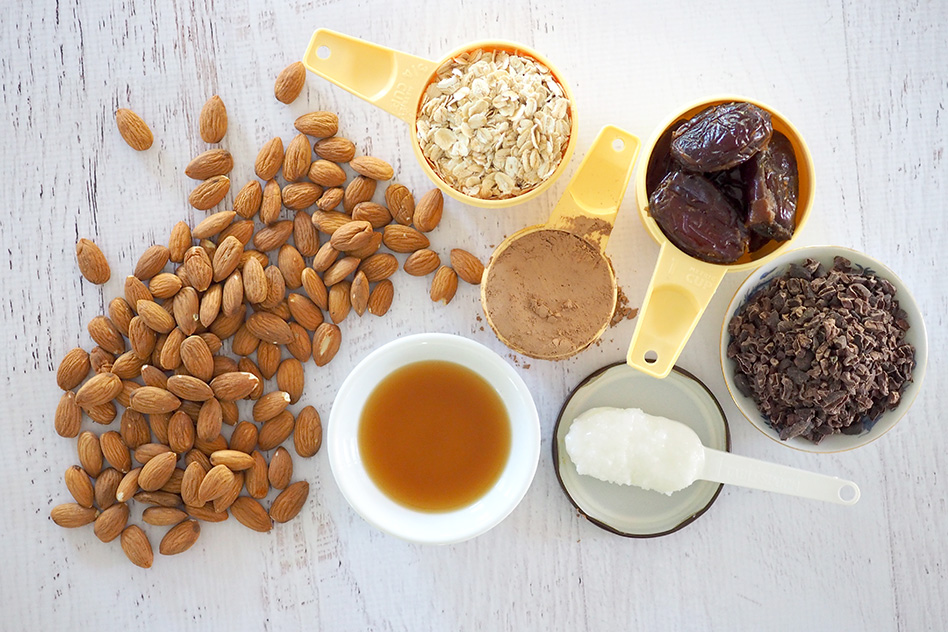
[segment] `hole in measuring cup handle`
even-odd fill
[[[853,483],[846,483],[839,489],[838,494],[841,501],[848,502],[853,502],[858,496],[858,490]]]
[[[649,350],[644,354],[643,358],[647,364],[654,364],[658,359],[658,354],[653,350]]]
[[[615,139],[612,144],[612,148],[617,152],[621,152],[625,147],[625,142],[621,139]]]
[[[319,59],[328,59],[331,54],[331,49],[327,46],[321,46],[317,49],[316,54]]]

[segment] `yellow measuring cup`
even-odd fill
[[[428,177],[448,195],[466,204],[486,208],[502,208],[525,202],[541,194],[563,173],[573,152],[577,138],[577,121],[575,99],[558,70],[543,56],[526,46],[505,40],[492,40],[469,43],[452,51],[440,60],[434,61],[388,48],[328,29],[319,29],[314,33],[302,60],[307,69],[368,102],[377,106],[409,124],[412,144],[417,160]],[[548,68],[562,88],[568,101],[571,124],[568,140],[559,165],[550,176],[533,188],[515,197],[502,199],[483,199],[467,195],[454,189],[439,176],[421,150],[416,133],[417,117],[425,91],[441,65],[464,53],[479,50],[498,50],[530,57]]]
[[[634,166],[640,143],[637,137],[615,126],[606,126],[600,132],[545,224],[527,227],[505,239],[495,250],[488,263],[481,286],[481,301],[488,322],[499,339],[515,351],[534,358],[556,360],[574,355],[597,340],[608,326],[616,306],[617,288],[614,270],[604,252]],[[596,319],[583,323],[582,331],[573,338],[564,337],[563,344],[551,344],[552,340],[542,338],[530,322],[520,321],[511,322],[510,313],[522,312],[533,318],[528,302],[535,299],[533,290],[546,286],[555,296],[540,296],[542,300],[549,299],[553,310],[574,299],[558,280],[581,273],[574,268],[578,261],[567,258],[557,258],[535,278],[517,279],[529,286],[526,292],[511,286],[509,276],[498,271],[504,267],[504,258],[532,239],[546,235],[560,243],[567,241],[585,257],[599,258],[595,267],[597,274],[605,276],[610,287],[602,304],[589,306],[574,306],[597,314]],[[580,284],[589,279],[579,277]]]
[[[757,267],[789,249],[808,219],[812,204],[814,171],[809,149],[797,129],[782,115],[772,108],[754,100],[737,96],[721,96],[699,101],[677,112],[661,125],[647,147],[635,179],[635,196],[641,220],[652,237],[660,246],[659,257],[640,310],[627,357],[628,364],[654,377],[663,378],[668,375],[724,276],[727,272],[746,271]],[[734,101],[751,103],[771,113],[773,128],[787,137],[793,147],[798,169],[799,185],[795,231],[792,238],[784,242],[772,241],[756,252],[748,254],[732,264],[711,264],[687,255],[672,244],[649,214],[647,185],[648,169],[659,141],[667,130],[678,121],[688,119],[708,107]]]

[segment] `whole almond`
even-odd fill
[[[324,187],[340,187],[346,182],[346,174],[342,167],[335,163],[327,160],[320,159],[312,162],[308,174],[309,180]]]
[[[131,468],[131,453],[118,432],[112,431],[104,432],[100,437],[100,448],[105,459],[118,471],[124,474],[128,472]]]
[[[458,280],[457,275],[451,267],[447,266],[441,266],[436,273],[431,285],[430,294],[431,301],[440,302],[446,305],[453,299],[457,289]]]
[[[124,503],[118,503],[104,510],[96,519],[94,525],[94,534],[103,542],[110,542],[121,535],[126,526],[129,514],[128,506]]]
[[[266,422],[285,410],[290,402],[290,398],[289,394],[283,391],[274,391],[263,396],[253,405],[253,419],[257,422]]]
[[[54,424],[57,434],[66,438],[71,438],[78,435],[81,427],[81,409],[75,402],[75,394],[71,391],[66,391],[61,398],[56,410]]]
[[[263,395],[264,383],[264,377],[257,365],[248,357],[242,357],[238,362],[235,370],[254,374],[259,380],[258,384],[250,394],[248,399],[257,400]]]
[[[280,185],[273,179],[267,181],[263,189],[261,202],[259,210],[259,218],[263,223],[268,225],[277,221],[281,213],[283,205],[283,197]]]
[[[290,210],[301,210],[314,205],[323,193],[322,187],[311,182],[297,182],[286,185],[283,189],[282,192],[283,205]]]
[[[128,324],[135,314],[125,299],[121,297],[116,297],[109,302],[109,317],[113,323],[122,335],[128,336]]]
[[[428,232],[436,228],[440,221],[443,213],[443,194],[440,189],[434,188],[426,193],[417,203],[413,216],[413,223],[416,229],[422,232]]]
[[[272,343],[264,342],[257,348],[257,365],[262,374],[265,379],[270,379],[275,375],[281,360],[281,352],[280,347]]]
[[[347,281],[340,281],[329,288],[329,314],[332,321],[337,324],[343,321],[348,314],[351,308],[351,283]]]
[[[121,532],[121,546],[128,559],[134,564],[142,568],[150,568],[153,563],[153,550],[147,536],[139,526],[135,525],[129,525]]]
[[[373,232],[371,223],[367,221],[352,221],[347,223],[335,231],[331,237],[330,242],[335,249],[341,251],[345,251],[357,249],[366,245],[370,240]]]
[[[326,286],[333,286],[339,283],[357,269],[361,260],[355,257],[347,256],[333,263],[323,274],[323,281]]]
[[[141,445],[150,441],[150,430],[143,414],[128,408],[123,413],[120,424],[120,433],[122,437],[129,449],[134,450]]]
[[[95,501],[100,510],[107,509],[117,502],[116,496],[118,488],[124,476],[113,468],[107,468],[102,471],[96,479],[94,489]]]
[[[227,278],[237,267],[245,245],[235,237],[231,236],[223,240],[219,245],[215,253],[212,265],[214,274],[213,278],[216,283]]]
[[[140,300],[137,305],[137,309],[139,317],[147,327],[153,331],[160,333],[169,333],[175,326],[175,320],[165,309],[153,301]]]
[[[312,216],[313,224],[317,227],[320,232],[330,235],[334,234],[339,229],[353,220],[350,216],[336,211],[315,211]]]
[[[213,503],[208,503],[199,507],[195,506],[186,506],[186,510],[189,516],[198,520],[209,522],[219,522],[226,521],[229,515],[226,511],[220,512],[214,510]]]
[[[137,493],[133,498],[136,501],[145,504],[166,507],[176,507],[182,504],[181,498],[179,495],[161,491],[151,492],[142,491]]]
[[[268,181],[274,178],[279,171],[282,165],[284,156],[284,148],[282,139],[279,137],[274,137],[265,144],[261,149],[256,158],[255,165],[255,173],[261,180]]]
[[[292,478],[293,468],[292,458],[287,450],[282,446],[277,448],[271,459],[268,471],[268,479],[270,486],[276,489],[285,489],[289,484]]]
[[[284,410],[272,418],[265,422],[260,429],[258,435],[258,445],[261,450],[271,450],[275,448],[285,441],[292,433],[295,422],[294,416],[288,410]]]
[[[386,205],[394,220],[400,224],[405,225],[410,225],[414,214],[415,206],[414,198],[410,190],[402,184],[392,184],[385,190],[385,197]]]
[[[169,526],[177,524],[183,520],[187,519],[188,515],[185,511],[175,507],[152,506],[145,509],[142,516],[143,521],[148,524],[155,526]]]
[[[272,521],[267,512],[259,502],[250,497],[244,496],[236,499],[231,506],[230,510],[234,517],[243,525],[253,530],[260,532],[267,532],[271,530],[272,526]]]
[[[288,358],[281,362],[276,374],[277,385],[279,389],[287,393],[291,404],[296,403],[301,397],[305,382],[304,369],[301,361],[295,358]]]
[[[234,270],[223,284],[221,310],[226,315],[234,315],[244,302],[243,276],[240,270]]]
[[[372,291],[369,297],[367,306],[368,312],[376,316],[382,316],[387,312],[391,305],[393,299],[394,289],[392,283],[388,278],[379,282]]]
[[[361,317],[365,312],[370,294],[369,283],[364,273],[360,271],[356,273],[355,277],[350,288],[350,302],[353,310]]]
[[[216,377],[211,381],[210,385],[216,397],[222,400],[235,401],[246,397],[255,388],[258,383],[258,378],[252,374],[241,372],[234,372],[220,375]]]
[[[202,108],[199,117],[199,130],[202,140],[208,143],[217,143],[221,141],[226,133],[228,120],[225,105],[219,96],[215,95],[208,100]]]
[[[294,341],[286,345],[286,348],[294,358],[301,362],[307,362],[311,357],[312,345],[309,332],[296,322],[289,323],[294,337]]]
[[[355,206],[352,212],[352,218],[355,220],[363,220],[369,222],[375,230],[383,227],[392,221],[392,215],[386,207],[370,201],[360,203]]]
[[[394,175],[394,171],[391,165],[387,162],[381,159],[370,156],[360,156],[352,159],[349,163],[350,167],[359,174],[377,181],[384,181],[392,179]]]
[[[318,306],[305,296],[295,293],[290,293],[287,299],[289,309],[292,316],[301,326],[310,331],[314,331],[323,321],[323,316]]]
[[[209,287],[213,279],[213,269],[211,257],[204,248],[197,246],[189,249],[185,254],[183,266],[186,276],[187,284],[198,291],[203,292]]]
[[[378,282],[391,276],[398,268],[398,261],[391,253],[377,253],[362,260],[359,266],[358,270],[364,273],[367,279],[371,283]]]
[[[129,351],[116,358],[113,364],[111,372],[123,380],[131,380],[140,376],[141,367],[145,364],[145,360],[140,357],[133,351]],[[118,397],[121,391],[115,396]]]
[[[114,419],[117,413],[117,410],[114,403],[110,401],[96,406],[91,406],[84,409],[87,415],[96,423],[104,425],[110,424]]]
[[[410,253],[420,249],[428,248],[430,243],[427,237],[413,228],[398,224],[390,224],[384,228],[383,237],[383,244],[395,253]]]
[[[275,315],[265,312],[256,312],[247,319],[246,324],[250,332],[255,336],[261,340],[277,344],[286,344],[292,341],[292,335],[286,322]]]
[[[256,179],[249,182],[239,191],[234,199],[234,211],[239,215],[250,220],[256,215],[260,208],[263,195],[263,191],[260,184]]]
[[[181,488],[181,495],[182,499],[186,505],[200,505],[199,490],[207,472],[211,467],[208,462],[208,469],[204,469],[202,462],[194,461],[187,465],[182,479]]]
[[[307,175],[311,164],[312,149],[309,139],[303,134],[298,134],[287,146],[285,151],[283,165],[283,175],[287,182],[295,182],[301,179]]]
[[[278,259],[278,267],[284,278],[286,287],[293,289],[301,287],[301,276],[302,270],[306,267],[304,259],[301,253],[292,245],[286,244],[280,248]]]
[[[66,470],[64,476],[65,483],[68,490],[78,504],[84,507],[92,507],[94,500],[94,493],[93,486],[86,472],[79,466],[73,465]]]
[[[222,341],[217,335],[210,331],[206,331],[197,335],[205,342],[212,356],[220,351],[222,347]]]
[[[268,287],[267,296],[258,306],[261,310],[271,311],[276,315],[284,319],[289,317],[288,313],[284,316],[279,314],[284,310],[278,308],[284,299],[286,287],[282,273],[277,266],[270,265],[264,270]]]
[[[484,271],[484,266],[479,259],[467,251],[460,249],[452,249],[450,255],[451,263],[458,276],[467,283],[477,285],[481,283]]]
[[[208,383],[213,377],[213,357],[205,341],[199,336],[192,335],[186,338],[182,343],[180,349],[181,360],[187,370],[195,377]]]
[[[275,498],[270,508],[270,516],[275,522],[284,523],[295,517],[300,511],[305,503],[309,493],[309,483],[305,481],[299,481],[290,485]]]
[[[437,270],[441,263],[439,255],[430,249],[422,249],[414,252],[405,260],[404,267],[405,272],[414,276],[425,276]]]
[[[177,370],[181,363],[180,356],[180,346],[187,335],[179,328],[175,328],[168,335],[160,352],[158,365],[165,370]]]
[[[265,299],[267,294],[268,285],[264,271],[264,269],[256,259],[250,259],[244,265],[242,271],[244,290],[244,295],[249,302],[254,303],[259,303]]]
[[[177,453],[169,451],[155,456],[143,465],[138,481],[138,485],[145,491],[157,491],[165,484],[174,472],[177,459]]]
[[[320,416],[314,407],[306,406],[297,414],[295,427],[293,433],[295,450],[299,456],[306,458],[313,456],[319,451],[322,441],[322,428]]]
[[[81,273],[87,280],[94,284],[100,285],[105,283],[109,280],[111,273],[109,265],[104,255],[95,243],[90,240],[82,238],[77,242],[76,251],[78,266]]]
[[[208,216],[192,229],[192,237],[199,239],[208,238],[218,234],[233,221],[236,215],[235,211],[219,211]]]
[[[101,373],[94,376],[83,385],[76,394],[76,403],[81,407],[92,407],[112,400],[122,389],[122,382],[118,375],[111,373]]]
[[[174,375],[168,379],[167,386],[167,390],[181,399],[190,401],[203,402],[213,397],[213,392],[208,384],[196,377],[188,375]]]
[[[149,386],[145,386],[135,391],[132,396],[131,401],[131,408],[145,414],[158,413],[169,413],[177,409],[181,404],[180,400],[173,394],[167,390]]]
[[[183,479],[184,469],[179,467],[176,467],[167,481],[160,489],[163,491],[180,495],[181,487]]]
[[[116,356],[98,345],[91,350],[89,355],[90,359],[90,365],[94,373],[108,372]]]
[[[373,179],[362,176],[358,176],[351,181],[345,189],[343,201],[344,211],[351,214],[356,206],[360,203],[371,200],[376,190],[377,182]]]
[[[78,347],[72,349],[64,355],[57,370],[57,383],[60,388],[65,391],[72,390],[82,382],[89,373],[91,366],[88,353],[84,350]]]
[[[321,197],[317,200],[316,205],[319,210],[324,211],[331,211],[335,209],[344,201],[345,191],[341,186],[335,186],[330,188],[325,189]]]
[[[192,207],[199,210],[207,210],[212,208],[221,202],[228,192],[230,188],[230,179],[225,175],[217,175],[207,179],[193,189],[189,196],[188,200]]]
[[[339,136],[332,136],[317,141],[314,145],[314,149],[319,158],[338,163],[345,163],[351,161],[355,154],[355,145],[349,140]]]
[[[255,226],[253,220],[244,219],[235,221],[226,227],[218,236],[218,244],[228,237],[232,236],[238,239],[242,245],[246,246],[252,238],[255,231]]]
[[[257,427],[252,423],[245,421],[237,423],[230,438],[229,445],[230,449],[244,452],[251,453],[256,445],[258,432]]]
[[[245,452],[229,449],[213,452],[210,456],[211,463],[215,466],[223,464],[233,471],[240,471],[248,469],[253,466],[253,457]]]
[[[294,123],[295,128],[303,134],[318,138],[323,138],[335,135],[338,129],[338,118],[336,114],[326,111],[315,111],[303,115],[296,119]]]
[[[328,309],[328,292],[324,283],[314,269],[310,268],[305,268],[301,274],[301,280],[302,286],[307,295],[313,302],[317,306],[321,309]]]
[[[115,495],[117,502],[126,502],[132,498],[140,489],[138,482],[142,468],[138,467],[131,470],[125,474],[119,483]]]
[[[269,493],[268,470],[268,466],[266,461],[262,454],[257,450],[253,450],[251,455],[254,460],[254,466],[245,471],[245,485],[250,496],[257,499],[263,498]]]
[[[124,285],[124,296],[130,307],[138,314],[137,304],[139,300],[153,300],[153,295],[141,280],[134,276],[130,275],[126,277]]]
[[[223,494],[213,500],[211,504],[215,512],[226,512],[238,497],[244,485],[245,475],[243,471],[236,471],[233,480]]]
[[[320,245],[318,232],[311,220],[311,216],[306,212],[302,210],[298,210],[294,216],[293,235],[296,249],[302,257],[310,257],[316,254]]]
[[[242,356],[246,356],[252,354],[257,348],[260,342],[259,339],[250,332],[245,323],[236,332],[232,340],[232,351],[235,355]]]
[[[225,175],[229,173],[233,169],[234,163],[231,153],[225,149],[216,148],[208,150],[200,154],[191,160],[185,169],[185,174],[192,179],[205,180],[214,176]]]
[[[234,479],[234,473],[225,465],[216,465],[205,475],[200,485],[198,492],[198,498],[202,504],[218,497],[227,491]]]
[[[236,313],[227,315],[221,314],[210,327],[210,332],[220,340],[230,338],[239,328],[243,324],[246,311],[246,305],[240,305]]]
[[[89,322],[87,329],[90,335],[95,342],[103,349],[113,354],[119,354],[124,353],[126,346],[122,334],[112,322],[110,318],[103,316],[97,316]]]
[[[67,528],[77,528],[92,523],[96,518],[98,514],[97,510],[93,508],[84,507],[76,503],[66,503],[55,506],[51,511],[50,515],[53,521],[59,526]]]
[[[139,259],[133,275],[143,281],[151,278],[160,273],[169,260],[170,256],[170,252],[169,248],[163,245],[154,245],[145,250]]]
[[[169,252],[170,260],[174,262],[179,263],[183,261],[185,252],[192,246],[192,237],[190,229],[187,223],[180,221],[173,227],[169,240]],[[129,301],[132,306],[135,304]]]
[[[323,366],[329,363],[334,357],[338,351],[341,345],[341,331],[337,325],[330,323],[323,323],[316,330],[313,337],[312,353],[314,362],[318,366]]]
[[[255,235],[253,241],[255,247],[262,252],[267,252],[278,248],[284,244],[293,232],[293,222],[288,220],[278,221],[258,231]]]
[[[196,447],[202,441],[212,442],[220,436],[223,420],[223,411],[219,402],[216,398],[212,397],[202,404],[197,418],[195,443]]]
[[[122,137],[129,146],[138,151],[143,151],[149,149],[153,143],[153,135],[150,129],[143,119],[136,113],[128,109],[120,108],[115,113],[117,127]]]
[[[200,524],[194,520],[186,520],[171,528],[162,539],[159,546],[159,552],[163,555],[173,555],[182,553],[190,548],[197,540],[200,534]]]
[[[298,61],[292,63],[280,72],[275,82],[274,93],[277,100],[285,104],[290,104],[298,97],[304,85],[306,76],[306,71],[303,63]]]
[[[173,297],[179,291],[183,285],[183,281],[176,274],[170,273],[160,273],[153,277],[150,281],[148,285],[149,290],[155,298],[166,299]]]
[[[200,310],[201,298],[196,289],[192,287],[184,287],[175,296],[173,302],[173,315],[179,330],[186,335],[190,335],[194,334],[200,323]],[[165,368],[174,368],[173,366],[166,364]],[[179,343],[184,341],[182,337]],[[173,334],[174,330],[168,333]]]
[[[135,460],[142,464],[146,463],[158,455],[171,452],[171,448],[164,443],[147,443],[141,445],[135,449],[134,454]],[[157,439],[167,441],[167,437],[161,437],[158,432],[155,432]],[[151,415],[153,422],[157,416]],[[152,430],[156,430],[153,425]],[[169,414],[168,419],[171,419]]]

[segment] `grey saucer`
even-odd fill
[[[665,379],[657,379],[640,372],[623,362],[601,368],[581,382],[565,402],[556,424],[552,445],[554,467],[561,486],[571,503],[592,523],[610,532],[627,537],[657,537],[677,531],[697,519],[710,507],[720,492],[723,485],[701,480],[669,496],[631,486],[616,485],[578,474],[565,449],[564,440],[575,417],[589,409],[602,406],[626,408],[640,408],[650,414],[662,416],[682,422],[694,429],[705,446],[730,452],[730,434],[726,418],[717,400],[703,383],[686,371],[676,366]]]

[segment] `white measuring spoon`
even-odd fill
[[[575,418],[565,441],[568,453],[580,474],[587,474],[606,481],[629,484],[666,493],[683,489],[699,479],[846,505],[854,505],[860,498],[860,489],[851,481],[763,461],[705,447],[694,430],[682,423],[662,417],[649,415],[638,409],[593,408]],[[616,446],[623,446],[624,450],[616,451]]]

